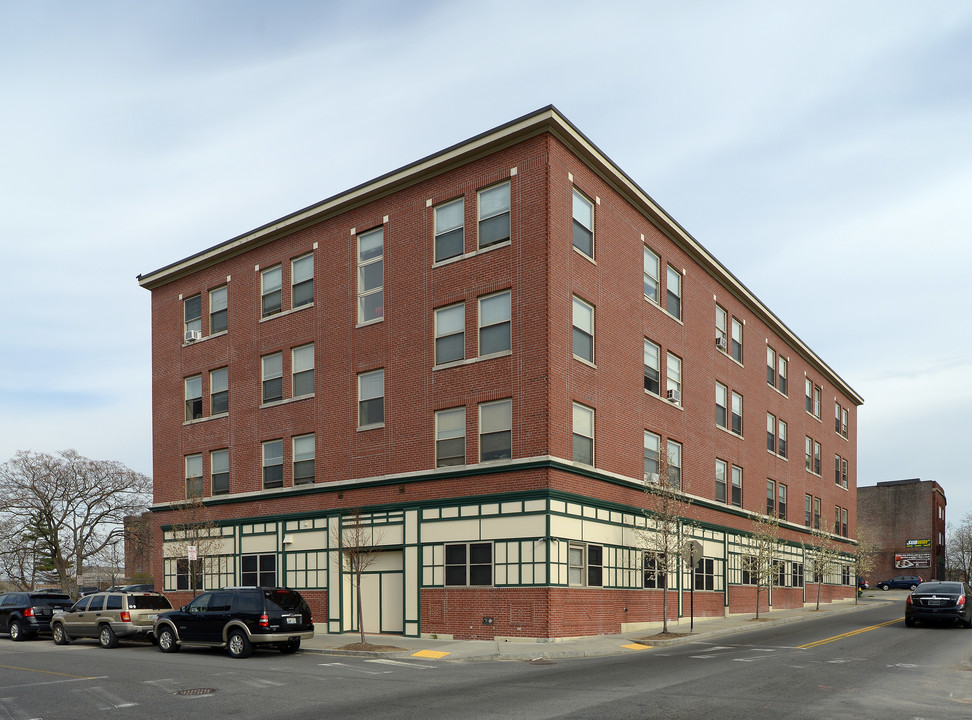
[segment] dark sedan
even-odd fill
[[[967,628],[972,628],[972,589],[967,583],[946,581],[933,581],[920,584],[906,599],[905,622],[907,626],[912,627],[918,622],[927,623],[960,623]]]

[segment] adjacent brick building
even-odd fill
[[[877,550],[870,580],[876,582],[899,575],[918,575],[925,579],[945,579],[946,496],[943,489],[936,481],[925,481],[915,478],[895,481],[879,482],[874,486],[858,487],[858,521]]]
[[[313,605],[319,629],[337,633],[355,626],[351,581],[341,562],[342,525],[358,509],[380,552],[364,577],[365,630],[479,637],[556,637],[630,630],[660,620],[662,603],[637,537],[644,526],[645,486],[658,482],[659,458],[672,460],[671,477],[693,503],[691,519],[705,555],[696,569],[672,573],[670,613],[683,614],[682,592],[694,578],[696,615],[751,611],[755,594],[744,566],[753,516],[778,514],[787,544],[773,606],[800,606],[806,598],[801,544],[820,525],[850,547],[856,512],[857,393],[635,183],[555,109],[550,106],[139,278],[152,295],[156,583],[170,593],[189,589],[183,500],[201,494],[211,536],[199,552],[202,586],[279,583],[300,589]],[[826,599],[853,596],[849,563],[824,579]]]

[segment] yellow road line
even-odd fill
[[[799,649],[808,649],[839,640],[851,637],[873,630],[900,622],[905,618],[902,617],[882,623],[862,628],[839,635],[817,641],[796,647]]]
[[[12,666],[0,665],[0,669],[18,670],[21,671],[46,674],[79,679],[93,679],[92,677],[86,676],[80,676],[71,674],[42,670]]]

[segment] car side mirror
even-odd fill
[[[180,611],[184,613],[187,612],[188,605],[184,605],[180,607]]]

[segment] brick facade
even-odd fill
[[[403,631],[484,637],[495,635],[567,636],[619,630],[623,624],[660,621],[660,590],[573,586],[555,574],[554,541],[592,542],[584,533],[601,532],[604,548],[626,548],[631,519],[644,505],[644,432],[681,444],[681,488],[692,500],[693,519],[714,549],[748,533],[753,515],[767,512],[767,480],[787,488],[783,536],[794,548],[807,539],[803,498],[817,498],[822,527],[832,530],[835,507],[847,514],[835,531],[849,551],[856,521],[857,394],[727,271],[553,108],[548,108],[143,277],[139,282],[152,292],[155,531],[175,548],[176,503],[186,498],[186,457],[201,455],[203,495],[209,518],[225,528],[222,545],[239,582],[239,558],[265,539],[280,574],[298,567],[284,536],[316,518],[315,562],[327,562],[328,587],[308,587],[317,622],[333,630],[349,627],[334,528],[350,509],[403,513],[391,546],[402,552]],[[440,583],[435,547],[454,542],[507,541],[542,524],[573,529],[551,538],[530,570],[544,577],[526,587],[451,588]],[[383,302],[378,320],[358,322],[358,239],[375,228],[383,229]],[[511,401],[510,460],[480,463],[480,406],[501,399]],[[478,248],[478,192],[508,182],[510,241]],[[480,357],[480,300],[502,292],[510,292],[510,350]],[[436,468],[435,411],[465,407],[465,465]],[[434,262],[435,207],[463,198],[464,254]],[[463,360],[436,366],[435,310],[463,303]],[[358,427],[359,374],[384,371],[383,423]],[[722,591],[696,593],[697,615],[748,611],[747,591],[721,576]],[[573,297],[594,308],[594,359],[589,363],[573,355]],[[571,246],[574,189],[594,206],[594,258]],[[461,517],[489,517],[495,504],[503,528],[425,542],[431,517],[445,528],[455,505],[457,533],[468,533]],[[573,404],[594,410],[594,466],[574,462]],[[313,257],[313,303],[295,308],[291,294],[291,261],[309,254]],[[314,343],[314,393],[294,398],[292,350]],[[716,382],[743,398],[739,433],[716,426]],[[717,305],[742,324],[741,360],[715,344]],[[743,469],[740,506],[716,500],[716,461]],[[313,434],[314,484],[294,485],[293,438]],[[263,489],[263,442],[283,441],[283,487]],[[280,265],[281,312],[261,319],[261,273]],[[262,358],[281,353],[282,400],[262,402]],[[226,367],[228,374],[228,413],[210,414],[210,373]],[[213,333],[208,312],[210,290],[226,287],[228,330]],[[642,293],[644,248],[659,256],[659,303]],[[767,412],[787,423],[788,457],[767,450]],[[786,393],[767,382],[767,346],[788,360]],[[645,390],[644,340],[660,348],[658,393]],[[186,299],[201,296],[200,340],[183,342]],[[213,495],[211,453],[229,453],[228,494]],[[185,379],[200,377],[202,416],[187,421]],[[174,583],[175,553],[156,548],[154,575]],[[681,278],[680,316],[666,312],[669,267]],[[680,401],[666,400],[668,370],[681,360]],[[805,437],[818,444],[821,468],[804,469]],[[816,389],[816,412],[805,410],[804,378]],[[787,607],[803,601],[801,589],[777,590]],[[372,597],[380,623],[396,612]],[[373,581],[398,583],[395,570]],[[851,588],[836,586],[834,597],[850,597]],[[733,559],[721,556],[726,576]]]
[[[877,551],[874,557],[874,565],[869,579],[873,583],[899,575],[918,575],[925,579],[945,579],[946,498],[943,489],[936,481],[906,480],[882,482],[858,489],[858,511],[859,521],[866,531],[869,540],[875,544]],[[926,555],[929,563],[923,562]],[[911,566],[917,560],[919,565]]]

